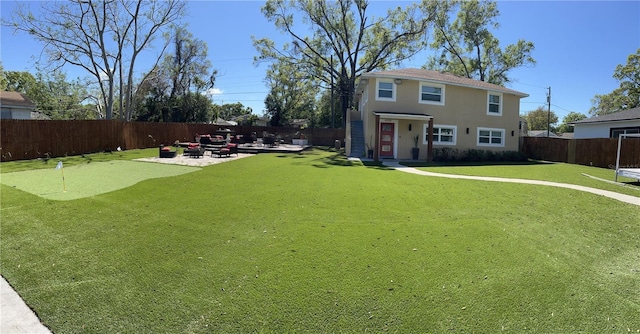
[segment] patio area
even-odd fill
[[[255,144],[251,145],[247,144],[238,144],[238,154],[233,154],[221,157],[217,155],[205,151],[205,154],[198,158],[193,157],[183,154],[184,148],[181,148],[176,156],[172,158],[164,158],[156,157],[135,159],[138,161],[153,162],[169,164],[175,164],[189,166],[206,166],[230,161],[253,156],[260,153],[298,153],[310,148],[312,147],[308,145],[303,146],[299,145],[285,144],[281,144],[277,146],[271,147],[267,145],[263,145]],[[180,147],[186,147],[188,143],[184,146],[181,142]]]

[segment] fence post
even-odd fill
[[[567,153],[567,162],[571,164],[575,164],[576,162],[576,140],[574,139],[569,139],[569,143]]]

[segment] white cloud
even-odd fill
[[[220,95],[224,93],[223,90],[222,90],[218,88],[209,88],[206,93],[211,96],[218,95]]]

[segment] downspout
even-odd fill
[[[433,122],[433,118],[429,118],[428,133],[428,141],[427,162],[432,162],[433,156],[433,127],[434,123]]]
[[[379,115],[375,115],[375,142],[371,144],[374,145],[374,161],[379,161],[379,149],[380,151],[379,143],[379,139],[380,121],[380,117]]]

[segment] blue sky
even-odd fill
[[[520,39],[531,41],[536,45],[532,56],[537,60],[536,66],[516,69],[509,74],[514,81],[506,86],[531,95],[521,100],[521,114],[546,104],[547,87],[551,87],[552,110],[562,119],[570,110],[587,114],[594,94],[607,94],[620,85],[612,76],[616,65],[625,64],[628,56],[640,48],[640,1],[498,1],[500,28],[494,32],[503,47]],[[219,104],[239,102],[252,108],[255,114],[262,115],[263,102],[268,90],[263,81],[267,65],[254,65],[253,57],[257,55],[250,36],[268,37],[280,43],[288,41],[288,37],[279,33],[264,17],[260,11],[263,1],[190,1],[184,22],[196,38],[203,40],[208,44],[210,60],[219,71],[216,86],[218,93],[214,97],[214,102]],[[5,70],[35,71],[33,57],[40,53],[42,46],[25,34],[14,35],[11,29],[1,27],[0,56]],[[372,15],[379,16],[389,7],[409,5],[409,1],[374,1],[370,5]],[[403,63],[401,67],[421,67],[433,51],[429,50]],[[0,7],[2,19],[9,19],[16,2],[1,0]],[[74,68],[66,68],[68,77],[73,78],[84,75]],[[28,2],[32,9],[37,9],[39,4],[35,2]]]

